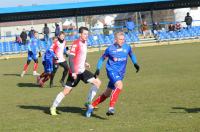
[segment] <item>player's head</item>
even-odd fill
[[[191,15],[189,14],[191,13],[187,12],[187,16]]]
[[[52,38],[53,43],[57,41],[59,39],[55,36],[53,37]]]
[[[124,44],[125,40],[124,33],[122,32],[116,32],[115,35],[115,42],[120,46],[122,46]]]
[[[79,29],[80,39],[83,41],[87,41],[88,37],[88,35],[89,31],[87,27],[80,27]]]
[[[58,36],[58,37],[60,40],[64,40],[65,38],[65,32],[61,31]]]
[[[33,33],[35,38],[38,38],[38,32],[34,30]]]

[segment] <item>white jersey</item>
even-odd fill
[[[56,42],[52,44],[51,49],[55,54],[57,56],[58,60],[56,60],[56,63],[60,63],[65,61],[64,52],[65,47],[66,47],[65,43],[67,42],[63,41],[63,43],[61,43],[58,41],[56,41]]]
[[[70,51],[69,55],[70,53],[70,55],[74,55],[74,69],[76,74],[80,74],[84,72],[85,70],[85,65],[87,53],[87,44],[86,42],[84,43],[81,42],[79,38],[78,40],[75,40],[72,45]]]

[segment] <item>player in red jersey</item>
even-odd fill
[[[70,72],[65,86],[63,91],[60,92],[56,97],[50,109],[50,114],[53,115],[57,115],[56,109],[64,98],[67,95],[72,91],[73,87],[75,87],[79,82],[81,79],[84,83],[88,83],[92,84],[92,86],[89,92],[88,98],[88,102],[92,102],[92,100],[96,94],[96,93],[100,86],[101,82],[99,79],[94,77],[94,74],[87,70],[86,71],[86,67],[90,67],[89,63],[86,62],[87,50],[87,44],[88,32],[88,28],[84,27],[81,27],[79,28],[80,38],[74,41],[71,47],[69,55]]]

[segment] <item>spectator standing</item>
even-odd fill
[[[60,28],[59,24],[55,23],[55,35],[57,38],[60,32]]]
[[[191,18],[193,17],[191,17],[189,12],[188,11],[186,16],[185,17],[184,23],[185,22],[187,26],[187,29],[191,28],[193,19]]]
[[[34,33],[35,31],[33,27],[31,27],[31,29],[28,34],[28,35],[30,39],[34,37]]]
[[[22,39],[22,44],[24,44],[25,46],[27,39],[27,34],[24,28],[20,35],[21,41]]]
[[[47,43],[49,39],[49,35],[50,31],[48,25],[47,27],[47,23],[45,23],[44,26],[43,30],[44,38],[45,42]]]
[[[103,32],[104,36],[108,36],[109,34],[109,30],[106,24],[105,23],[103,30]]]
[[[141,28],[144,38],[148,38],[146,37],[149,36],[151,37],[151,29],[150,31],[146,21],[144,21],[141,26]]]
[[[135,25],[131,18],[128,18],[127,22],[126,20],[126,27],[128,32],[130,32],[134,31]]]

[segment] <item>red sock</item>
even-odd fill
[[[92,104],[93,107],[95,107],[102,102],[107,98],[103,93],[102,95],[97,98]]]
[[[49,74],[46,74],[43,80],[41,81],[44,83],[49,80],[50,76]]]
[[[40,76],[40,78],[46,77],[45,76],[45,74],[47,73],[43,72]]]
[[[27,73],[28,68],[28,64],[26,64],[28,63],[24,64],[24,69],[23,67],[24,71],[26,71]]]
[[[38,63],[34,63],[34,71],[37,71],[38,67]]]
[[[117,88],[113,91],[113,92],[110,99],[110,107],[114,107],[114,106],[118,99],[118,97],[121,91],[121,89]]]

